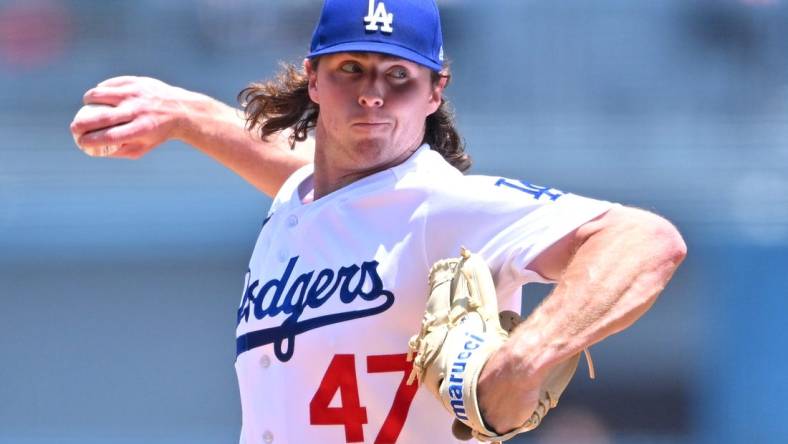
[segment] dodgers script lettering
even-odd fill
[[[314,270],[303,273],[293,278],[293,272],[299,257],[295,256],[290,259],[281,277],[269,280],[261,285],[259,280],[251,281],[247,272],[247,283],[237,315],[237,323],[248,322],[250,315],[259,320],[266,318],[283,317],[281,325],[247,333],[237,338],[236,349],[238,355],[253,348],[273,343],[276,357],[283,362],[289,361],[294,352],[295,336],[310,330],[328,325],[379,314],[391,307],[394,301],[394,293],[383,288],[383,282],[377,270],[379,263],[374,260],[342,267],[337,270],[327,268],[319,271]],[[299,320],[306,310],[317,310],[329,300],[337,296],[341,303],[348,305],[359,299],[373,304],[359,309],[359,304],[354,304],[353,308],[347,311],[314,316],[306,320]]]

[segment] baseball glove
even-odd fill
[[[520,321],[519,315],[510,311],[498,313],[496,291],[489,269],[483,259],[462,248],[460,257],[435,262],[429,274],[430,292],[420,332],[409,340],[408,359],[413,361],[413,369],[408,381],[412,383],[415,378],[432,393],[455,418],[451,429],[455,437],[464,441],[473,437],[482,441],[504,441],[518,434],[536,428],[549,409],[556,406],[559,398],[574,374],[579,360],[579,354],[558,365],[546,379],[538,405],[523,425],[502,435],[495,432],[483,420],[476,395],[478,378],[486,361],[508,338],[510,332]],[[589,369],[593,368],[589,360]]]

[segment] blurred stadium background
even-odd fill
[[[561,404],[539,429],[518,443],[787,443],[788,352],[785,321],[788,308],[788,6],[780,0],[659,0],[441,1],[446,53],[453,61],[454,79],[449,91],[475,165],[473,172],[503,175],[646,208],[669,217],[684,232],[690,256],[654,308],[631,329],[593,348],[599,379],[588,382],[582,367]],[[151,76],[234,103],[237,92],[250,81],[271,76],[280,60],[300,62],[320,8],[318,0],[174,0],[168,1],[0,0],[0,443],[237,443],[240,409],[233,366],[235,311],[249,254],[269,201],[229,172],[184,145],[172,142],[137,161],[89,158],[75,148],[67,128],[85,90],[108,77],[124,74]],[[548,288],[527,286],[525,304],[532,308]]]

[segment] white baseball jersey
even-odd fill
[[[501,308],[520,312],[521,287],[525,282],[546,281],[526,267],[538,254],[572,230],[609,209],[612,204],[506,178],[487,176],[464,176],[425,144],[402,164],[364,178],[306,205],[301,200],[312,188],[312,165],[301,168],[286,181],[273,203],[252,255],[238,314],[236,367],[243,413],[241,444],[366,443],[457,443],[450,432],[451,417],[428,392],[405,384],[411,365],[406,360],[408,339],[419,330],[427,295],[427,273],[435,260],[458,256],[461,245],[482,256],[491,268]]]

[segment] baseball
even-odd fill
[[[88,147],[80,145],[78,141],[78,135],[72,134],[75,142],[80,149],[86,154],[93,157],[106,157],[111,155],[117,151],[120,147],[119,145],[108,145],[100,147]],[[111,105],[99,104],[86,104],[78,111],[75,117],[75,120],[89,118],[100,112],[104,109],[113,107]]]

